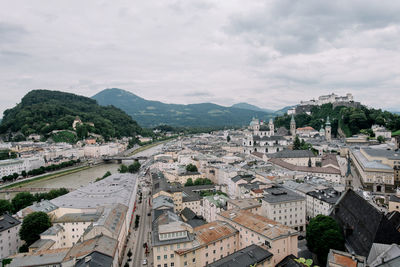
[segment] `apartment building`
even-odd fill
[[[298,242],[297,238],[299,233],[293,229],[289,227],[260,215],[254,214],[245,210],[227,210],[218,214],[218,219],[227,222],[239,231],[239,250],[254,244],[259,246],[264,245],[268,248],[269,252],[273,254],[273,257],[270,262],[274,265],[279,262],[285,257],[291,254],[297,256],[298,250]]]
[[[306,195],[306,215],[307,221],[315,217],[320,214],[328,216],[330,212],[330,210],[335,204],[340,197],[340,193],[332,188],[328,188],[326,189],[322,189],[309,192]]]
[[[16,253],[22,244],[18,234],[21,226],[21,222],[15,218],[8,214],[4,214],[0,216],[0,259],[7,258],[7,257]]]
[[[274,186],[270,188],[264,189],[264,197],[261,199],[262,203],[262,215],[267,217],[284,225],[290,226],[296,230],[301,232],[305,230],[306,218],[306,198],[296,193],[289,189],[285,188],[281,186]]]
[[[191,248],[178,250],[175,252],[177,261],[177,266],[183,266],[200,267],[207,266],[212,263],[237,251],[238,249],[239,235],[239,231],[227,223],[222,221],[216,221],[194,228],[193,232],[195,236],[195,245]]]

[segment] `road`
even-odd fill
[[[139,196],[137,196],[137,208],[134,214],[133,219],[132,225],[130,230],[131,234],[127,241],[127,245],[123,261],[124,265],[128,259],[127,254],[130,248],[133,254],[131,262],[128,262],[130,266],[143,266],[143,258],[148,260],[147,266],[153,266],[153,257],[152,253],[150,236],[151,232],[151,216],[146,215],[151,212],[151,208],[149,204],[149,198],[152,197],[148,195],[151,189],[144,183],[150,178],[146,176],[139,176],[139,184],[141,188],[142,192],[142,203],[139,204]],[[142,152],[140,153],[147,152],[143,154],[151,155],[159,151],[160,147],[156,147]],[[140,216],[138,229],[133,228],[135,226],[134,222],[136,215]],[[148,244],[150,254],[147,257],[145,254],[145,248],[143,248],[144,243]]]

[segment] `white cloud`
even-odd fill
[[[132,1],[5,1],[1,0],[0,19],[0,76],[1,84],[0,111],[12,107],[32,88],[45,88],[59,90],[90,96],[105,88],[116,87],[128,90],[145,98],[173,103],[196,103],[210,101],[220,104],[229,105],[245,100],[265,108],[278,108],[327,93],[335,92],[340,93],[352,92],[356,99],[372,106],[400,110],[399,69],[400,57],[398,45],[400,38],[400,4],[394,1],[291,1],[287,0],[265,1],[202,1],[198,0]]]

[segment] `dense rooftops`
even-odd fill
[[[275,186],[268,188],[264,189],[264,197],[261,199],[269,203],[276,203],[294,201],[300,201],[305,200],[305,198],[289,189],[279,186],[280,187]]]

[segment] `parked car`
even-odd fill
[[[147,265],[147,259],[143,259],[143,264],[142,262],[143,265]]]

